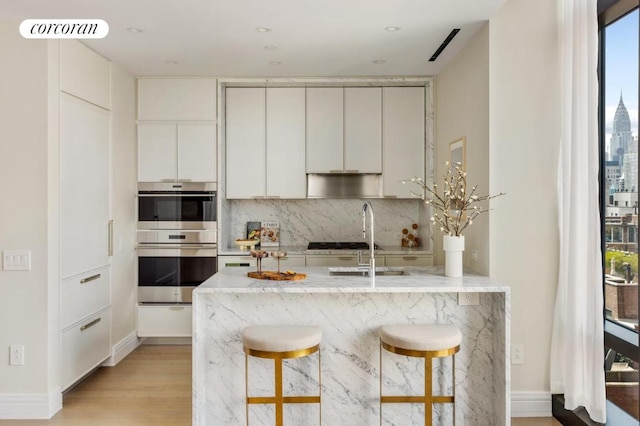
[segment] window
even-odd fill
[[[611,1],[600,17],[600,122],[602,241],[603,247],[606,361],[605,366],[607,400],[616,406],[608,411],[638,420],[640,408],[639,396],[638,313],[639,300],[638,287],[638,149],[639,69],[638,65],[640,32],[639,28],[640,16],[637,0]]]

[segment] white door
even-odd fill
[[[266,137],[267,197],[291,198],[306,198],[305,139],[305,88],[267,88],[266,95]]]
[[[217,182],[217,178],[216,137],[215,133],[216,129],[214,125],[204,125],[178,124],[178,133],[177,176],[179,181],[208,182]]]
[[[60,204],[61,238],[61,275],[63,279],[86,271],[107,265],[109,261],[108,252],[108,232],[110,188],[109,159],[110,113],[102,108],[63,93],[60,99]]]
[[[362,173],[382,173],[382,87],[369,87],[367,88],[344,88],[344,131],[345,135],[344,142],[344,170]]]
[[[307,173],[328,173],[344,170],[343,133],[343,88],[306,88],[306,143]]]
[[[150,182],[173,181],[177,180],[177,130],[175,124],[140,124],[138,127],[138,182]]]
[[[262,197],[266,196],[265,121],[265,88],[226,88],[226,196],[230,199],[237,199]]]
[[[402,180],[406,180],[415,177],[425,178],[425,108],[424,87],[385,87],[383,92],[384,130],[383,196],[395,196],[401,198],[413,198],[411,191],[420,192],[416,185],[402,184]]]

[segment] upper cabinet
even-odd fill
[[[307,88],[306,117],[307,126],[306,130],[307,166],[307,173],[382,173],[382,87],[348,87],[346,88]]]
[[[75,40],[61,40],[59,45],[60,65],[60,90],[70,94],[106,109],[111,110],[111,71],[110,62],[81,43]]]
[[[411,191],[417,189],[409,185],[404,185],[401,181],[416,177],[425,178],[425,91],[424,87],[383,87],[383,116],[384,160],[382,177],[383,181],[383,195],[386,197],[413,198]]]
[[[185,182],[217,182],[216,115],[216,80],[195,78],[140,78],[138,84],[138,182],[149,182],[178,181]]]
[[[305,148],[305,88],[226,88],[226,197],[230,199],[257,198],[285,198],[289,199],[306,198]]]
[[[138,120],[143,121],[214,121],[216,117],[216,79],[182,78],[139,78],[138,83]]]

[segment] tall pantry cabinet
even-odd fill
[[[111,300],[110,259],[112,247],[112,223],[110,219],[110,126],[111,120],[110,63],[79,42],[64,40],[59,44],[60,80],[60,232],[61,248],[60,265],[61,285],[60,316],[61,338],[61,386],[64,390],[107,359],[111,352]]]

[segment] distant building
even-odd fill
[[[609,146],[608,159],[604,166],[604,182],[607,193],[605,200],[605,229],[604,238],[607,250],[615,250],[638,253],[638,139],[632,136],[630,118],[621,95],[614,119],[612,133]]]

